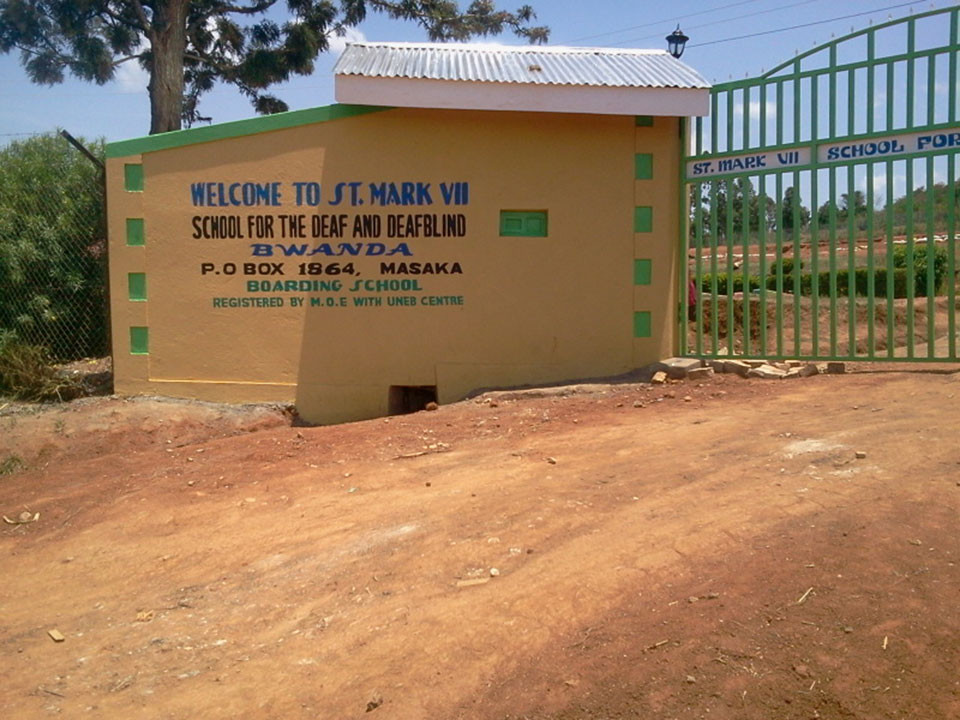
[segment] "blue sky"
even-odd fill
[[[905,4],[896,0],[673,0],[669,2],[651,2],[647,0],[519,0],[500,3],[507,10],[528,1],[538,13],[538,23],[551,27],[551,45],[665,48],[664,38],[678,23],[691,39],[683,59],[714,83],[756,75],[804,51],[845,33],[893,18],[956,4],[946,2]],[[110,141],[146,135],[150,127],[145,74],[132,63],[120,67],[116,80],[102,87],[74,80],[50,87],[33,85],[27,78],[15,54],[0,56],[0,144],[33,134],[63,128],[80,137],[104,137]],[[273,88],[295,110],[334,103],[332,68],[337,56],[333,52],[319,58],[314,74]],[[249,103],[230,87],[223,86],[204,96],[200,111],[219,123],[254,116]],[[355,38],[386,41],[424,41],[426,35],[416,26],[373,15],[350,35]],[[510,35],[495,39],[510,45],[521,41]],[[770,32],[797,25],[806,26],[779,32]],[[769,33],[745,39],[755,33]]]

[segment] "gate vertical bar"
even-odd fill
[[[906,237],[907,299],[907,357],[912,359],[914,355],[914,334],[915,314],[914,301],[915,297],[914,236],[914,209],[915,205],[914,184],[914,163],[912,159],[906,159],[906,196],[907,200]],[[914,126],[915,74],[915,21],[911,18],[907,24],[907,78],[906,127],[911,130]]]
[[[926,216],[927,243],[926,250],[927,265],[926,274],[927,309],[927,334],[928,358],[934,358],[936,349],[935,344],[936,337],[935,326],[936,313],[935,258],[934,192],[934,158],[928,156],[925,160],[927,173],[926,178],[926,195],[927,199]],[[927,116],[926,121],[928,125],[933,125],[935,120],[936,78],[936,55],[930,55],[927,59],[928,66],[927,81]]]
[[[957,358],[956,295],[956,203],[956,198],[948,197],[948,267],[947,271],[948,293],[948,354],[950,358]],[[958,42],[958,24],[960,24],[960,9],[955,8],[951,11],[950,22],[950,44],[952,49],[948,55],[949,62],[948,103],[948,120],[952,126],[957,120],[957,69],[958,53],[956,49]],[[947,157],[948,169],[947,185],[948,192],[954,190],[956,181],[955,166],[958,156],[954,154]]]
[[[819,199],[817,190],[819,170],[815,147],[813,151],[810,190],[811,188],[811,218],[810,225],[811,235],[810,239],[811,259],[811,320],[812,324],[811,333],[811,355],[816,358],[819,354],[819,253],[820,249],[819,218]],[[819,138],[819,118],[818,111],[819,75],[814,75],[811,79],[811,106],[810,113],[811,141],[815,143]]]
[[[915,272],[914,255],[915,251],[914,234],[914,209],[915,205],[914,184],[914,159],[907,158],[906,163],[905,179],[906,185],[906,261],[907,323],[907,357],[911,359],[914,357],[914,341],[915,309],[914,305],[915,295]]]
[[[866,166],[866,192],[867,274],[867,356],[872,360],[875,356],[875,279],[874,196],[875,164],[871,162]],[[875,55],[875,30],[870,30],[867,35],[867,95],[866,132],[871,135],[875,130],[874,98],[876,69],[874,65]]]
[[[749,246],[748,242],[752,220],[752,209],[748,201],[748,194],[751,198],[753,193],[747,190],[752,188],[752,182],[749,178],[745,178],[741,203],[742,256],[741,271],[743,279],[742,301],[743,355],[751,355],[751,302]],[[750,149],[750,88],[746,86],[743,90],[742,137],[743,151]]]
[[[847,267],[848,319],[848,355],[853,358],[857,353],[856,290],[856,257],[857,243],[855,201],[856,186],[855,179],[855,166],[851,165],[847,167]],[[851,136],[855,134],[856,94],[855,70],[851,69],[848,73],[847,92],[848,97],[847,120],[847,134]]]
[[[956,296],[956,274],[957,270],[956,257],[957,232],[956,217],[956,196],[949,199],[947,238],[948,236],[948,263],[947,274],[948,290],[947,294],[948,306],[948,352],[950,358],[957,358]],[[947,178],[948,188],[952,190],[956,187],[956,174],[955,167],[958,159],[958,155],[950,155],[948,159],[948,173]]]
[[[727,331],[726,335],[728,351],[731,355],[735,354],[735,322],[734,293],[735,285],[733,261],[734,249],[734,223],[733,198],[736,187],[737,178],[731,177],[726,180],[726,220],[724,234],[726,245],[726,286],[727,308]],[[726,148],[728,152],[733,150],[734,138],[734,89],[726,92]]]
[[[759,180],[759,190],[763,205],[763,217],[760,223],[759,245],[760,289],[759,309],[760,321],[760,339],[761,355],[768,353],[767,327],[766,292],[767,263],[766,252],[766,235],[767,231],[766,212],[767,203],[766,188],[766,181],[767,177],[764,173]],[[767,83],[763,82],[760,86],[760,110],[759,143],[761,147],[766,145],[767,135]]]
[[[792,221],[793,239],[793,266],[792,270],[793,292],[793,356],[798,358],[801,354],[801,272],[802,268],[801,237],[803,223],[800,192],[800,172],[794,172],[793,179],[793,217]],[[793,99],[794,116],[793,143],[799,143],[801,136],[801,115],[800,108],[802,104],[801,62],[798,58],[793,65]]]
[[[714,180],[711,184],[710,204],[711,212],[711,298],[712,302],[711,321],[712,354],[717,354],[719,347],[719,317],[718,282],[717,274],[718,270],[718,208],[717,201],[718,185],[720,181]],[[714,92],[711,96],[711,150],[714,155],[719,151],[718,135],[719,93]]]
[[[675,272],[678,278],[679,314],[678,323],[680,331],[677,345],[681,356],[688,355],[689,331],[688,326],[690,303],[690,297],[686,287],[690,281],[689,259],[691,220],[689,211],[693,187],[681,181],[678,191],[677,223],[685,241],[681,246]],[[690,137],[689,133],[690,127],[686,118],[678,118],[680,142],[678,164],[682,178],[685,171],[685,156],[689,150]]]
[[[886,271],[886,296],[887,320],[886,324],[887,346],[887,356],[890,360],[894,357],[895,343],[895,280],[893,251],[894,251],[894,166],[893,161],[886,161],[886,199],[885,210],[886,232],[886,249],[885,253]],[[888,90],[888,94],[892,91]]]
[[[714,180],[711,184],[710,192],[711,224],[710,242],[711,248],[711,300],[712,304],[711,315],[711,354],[717,355],[719,347],[719,320],[718,283],[718,216],[717,207],[718,185],[720,181]]]
[[[783,244],[784,233],[783,228],[784,209],[783,204],[783,175],[778,172],[776,185],[777,201],[777,221],[775,266],[776,270],[776,302],[777,324],[776,356],[783,357],[783,295],[784,291]],[[783,80],[776,83],[776,99],[777,113],[775,118],[776,134],[776,144],[779,146],[783,144]]]
[[[695,234],[697,239],[695,260],[694,281],[697,301],[695,307],[695,315],[696,351],[698,355],[703,355],[703,303],[702,286],[703,264],[702,254],[704,246],[703,198],[703,183],[694,183],[695,201]],[[686,287],[681,289],[686,293]]]
[[[729,178],[725,181],[726,185],[725,210],[726,214],[724,234],[726,246],[726,287],[727,309],[727,326],[726,337],[729,354],[734,355],[735,343],[734,289],[735,283],[733,262],[734,246],[733,219],[733,195],[735,190],[736,182],[735,178]]]
[[[837,268],[836,247],[837,243],[836,220],[836,165],[831,165],[828,172],[829,180],[829,280],[830,302],[830,355],[834,357],[838,356],[837,349]],[[837,51],[835,45],[831,45],[829,53],[829,138],[832,142],[837,136],[837,108],[836,104],[837,86]]]
[[[934,165],[932,157],[926,157],[924,161],[926,168],[926,211],[925,215],[926,235],[926,275],[925,280],[927,325],[926,329],[927,357],[932,359],[935,355],[935,342],[936,338],[935,329],[936,302],[935,267],[934,192]]]
[[[895,342],[895,283],[893,255],[894,247],[894,215],[893,211],[894,193],[894,164],[891,160],[886,165],[886,211],[885,215],[886,225],[886,243],[885,254],[887,291],[886,295],[887,317],[887,357],[894,358]],[[886,64],[886,123],[885,130],[890,133],[894,126],[894,113],[895,91],[894,87],[895,71],[895,64],[891,61]]]

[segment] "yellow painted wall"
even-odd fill
[[[458,400],[475,388],[540,383],[621,373],[672,353],[676,276],[678,120],[658,117],[652,127],[638,127],[631,117],[397,109],[108,160],[111,279],[116,386],[119,393],[150,393],[228,401],[292,401],[310,422],[336,422],[385,414],[391,385],[437,385],[440,403]],[[355,217],[374,213],[386,227],[387,215],[463,213],[467,225],[464,237],[356,238],[351,231]],[[279,182],[282,201],[279,207],[195,207],[191,200],[192,183]],[[382,242],[389,249],[404,241],[413,256],[251,257],[251,244],[305,244],[312,248],[322,244]],[[370,183],[430,182],[431,205],[372,207]],[[548,211],[548,237],[500,237],[500,210]],[[248,280],[341,280],[339,292],[248,292]],[[238,216],[242,239],[194,239],[193,216]],[[462,275],[381,275],[381,262],[459,262]],[[347,214],[347,237],[314,238],[309,231],[313,215]],[[401,292],[352,291],[353,283],[379,279],[418,280],[420,290]],[[298,265],[307,262],[353,264],[356,275],[299,276]],[[280,298],[283,307],[213,307],[216,298]],[[295,205],[294,182],[321,184],[320,206]],[[469,183],[469,203],[446,206],[439,187],[443,183]],[[280,237],[280,216],[304,216],[307,238]],[[242,276],[242,263],[283,263],[283,276]],[[272,216],[276,237],[249,236],[248,216]],[[337,184],[356,182],[359,204],[330,205]],[[125,191],[124,165],[142,163],[143,192]],[[149,328],[148,354],[131,355],[130,326]],[[128,300],[128,273],[145,273],[147,301]],[[651,285],[634,286],[634,259],[652,259]],[[653,179],[635,180],[635,153],[653,155]],[[635,232],[635,206],[653,206],[653,231]],[[127,245],[127,220],[143,218],[145,245]],[[634,338],[636,311],[652,313],[651,338]],[[425,305],[429,297],[462,297],[462,305]],[[356,306],[358,298],[378,298],[382,305]],[[389,305],[389,299],[399,297],[415,305]],[[228,262],[238,265],[237,275],[225,275]]]

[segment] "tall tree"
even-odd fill
[[[475,0],[463,11],[456,0],[286,0],[282,6],[279,0],[0,0],[0,53],[18,51],[27,74],[34,83],[50,85],[62,82],[67,74],[102,85],[113,78],[120,63],[138,62],[150,75],[151,134],[179,129],[183,120],[189,125],[202,117],[198,113],[199,98],[219,81],[231,84],[250,99],[258,113],[273,113],[288,110],[285,102],[265,91],[269,86],[297,75],[310,75],[317,55],[329,49],[329,39],[364,21],[368,10],[421,25],[433,41],[461,40],[509,31],[532,42],[546,42],[549,32],[545,27],[531,26],[536,14],[526,4],[513,13],[497,9],[493,0]],[[282,14],[285,18],[281,23],[272,18]]]
[[[811,218],[811,213],[809,209],[802,204],[802,200],[793,186],[790,186],[785,189],[782,201],[782,227],[786,230],[790,231],[796,227],[799,229],[805,228],[809,223]],[[795,196],[796,197],[797,211],[795,215],[794,211],[794,206]]]

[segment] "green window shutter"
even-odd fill
[[[147,296],[146,273],[128,273],[128,299],[131,301],[147,301]]]
[[[639,206],[635,208],[634,221],[634,231],[640,233],[652,232],[653,228],[653,208],[650,206]]]
[[[653,155],[648,153],[635,154],[635,179],[653,179]]]
[[[132,326],[130,329],[130,353],[136,355],[144,355],[148,354],[149,336],[148,328]]]
[[[145,234],[144,219],[140,218],[126,218],[126,242],[127,246],[145,246]]]
[[[128,163],[124,165],[124,187],[127,192],[142,192],[144,188],[144,177],[142,164],[136,164]]]
[[[647,311],[634,312],[634,338],[649,338],[652,334],[652,317],[651,312]]]
[[[548,233],[548,213],[544,211],[500,211],[500,236],[546,237]]]
[[[634,285],[650,285],[652,278],[652,261],[649,259],[634,259]]]

